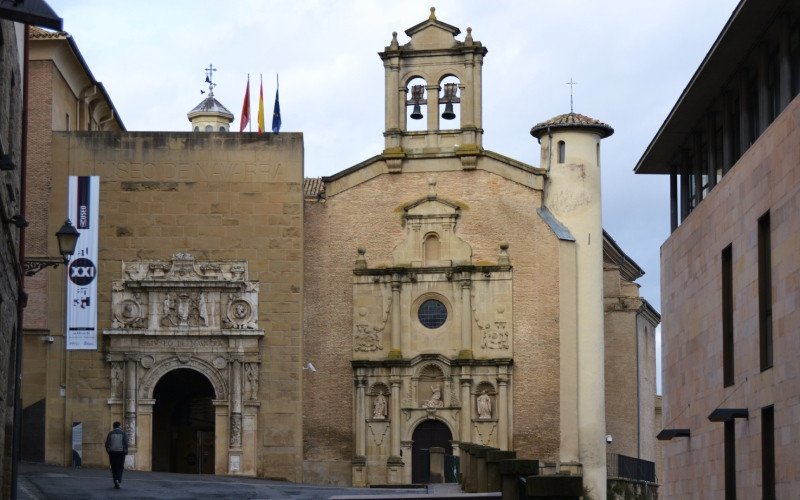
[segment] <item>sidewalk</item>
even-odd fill
[[[121,490],[114,490],[110,469],[78,468],[60,467],[35,463],[23,462],[19,467],[18,500],[103,500],[111,498],[144,499],[199,499],[206,498],[243,500],[258,499],[326,500],[335,495],[381,495],[394,496],[405,495],[416,496],[458,492],[461,488],[456,484],[432,485],[427,489],[378,489],[309,485],[234,476],[199,475],[125,470]]]

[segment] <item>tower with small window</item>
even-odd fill
[[[206,70],[206,77],[205,81],[208,85],[207,97],[187,114],[189,121],[194,132],[228,132],[230,124],[233,121],[234,115],[218,101],[214,96],[213,89],[217,85],[213,83],[213,72],[217,70],[211,65]],[[201,90],[201,95],[207,92]]]
[[[405,31],[410,38],[408,43],[399,45],[395,31],[390,44],[380,54],[385,66],[385,154],[392,172],[401,172],[403,159],[422,153],[457,151],[465,167],[474,166],[475,157],[482,149],[481,83],[483,58],[488,50],[479,42],[473,40],[470,27],[463,42],[456,39],[460,32],[459,28],[437,20],[433,7],[429,18]]]

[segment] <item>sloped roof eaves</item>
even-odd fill
[[[620,267],[620,271],[623,278],[632,282],[645,274],[645,271],[631,258],[626,254],[612,237],[603,229],[604,244],[603,249],[604,258],[611,263]]]
[[[78,48],[74,39],[69,33],[61,31],[53,32],[49,32],[40,28],[31,27],[29,34],[29,39],[49,39],[51,40],[64,39],[68,42],[73,53],[92,84],[97,85],[113,114],[113,118],[119,126],[121,131],[127,131],[110,97],[103,84],[97,81],[94,76]]]
[[[315,178],[304,178],[303,183],[303,193],[304,197],[318,197],[325,193],[325,187],[321,177],[317,177]]]
[[[763,34],[767,26],[783,8],[790,6],[796,10],[794,2],[770,0],[742,0],[737,6],[677,100],[673,107],[640,158],[633,170],[638,174],[669,174],[671,161],[699,120],[740,67],[743,59],[747,57],[755,43]]]

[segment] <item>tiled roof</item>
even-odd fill
[[[533,126],[530,132],[533,136],[538,138],[545,133],[548,129],[567,128],[586,128],[593,129],[599,133],[604,138],[612,135],[614,131],[612,127],[598,120],[576,113],[571,113],[559,115],[548,120],[537,124]]]
[[[233,118],[233,114],[212,96],[206,98],[188,113],[190,116],[196,113],[219,113]]]
[[[33,39],[54,39],[67,37],[70,35],[66,32],[62,31],[54,31],[46,30],[36,26],[29,25],[29,37]]]
[[[317,177],[318,178],[304,178],[303,185],[303,191],[304,197],[318,197],[323,194],[324,194],[325,188],[321,178]]]

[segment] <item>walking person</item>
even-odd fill
[[[125,457],[128,451],[128,435],[122,430],[120,421],[113,422],[113,430],[108,433],[105,443],[105,447],[109,457],[115,489],[120,489],[120,484],[122,480],[122,475],[124,467]]]

